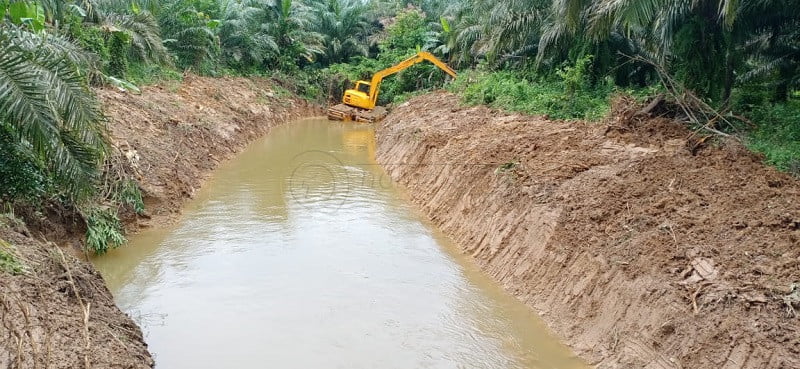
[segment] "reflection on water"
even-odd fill
[[[317,120],[303,120],[274,129],[270,135],[221,167],[187,208],[181,222],[173,226],[149,230],[132,237],[129,245],[94,261],[113,290],[117,303],[142,325],[159,368],[580,368],[586,367],[549,335],[533,312],[494,285],[415,212],[374,161],[375,138],[370,127]]]

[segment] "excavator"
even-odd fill
[[[375,73],[370,82],[360,80],[356,82],[354,88],[346,90],[342,100],[342,104],[338,104],[329,108],[327,114],[329,120],[352,121],[364,123],[373,123],[382,120],[388,113],[384,107],[376,106],[380,85],[383,79],[386,77],[399,72],[411,66],[426,60],[432,63],[454,78],[458,77],[456,72],[429,52],[422,51],[411,57],[393,66]]]

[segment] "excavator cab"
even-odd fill
[[[379,121],[388,114],[385,108],[376,105],[382,79],[388,76],[399,72],[413,65],[423,61],[428,61],[432,63],[454,78],[457,76],[456,72],[444,63],[428,52],[422,51],[415,55],[393,66],[377,72],[372,78],[370,82],[361,80],[357,81],[353,89],[346,90],[342,99],[342,103],[328,108],[328,118],[332,120],[352,121],[368,123],[373,123]]]
[[[365,109],[370,109],[370,100],[369,95],[370,87],[370,83],[365,81],[357,81],[355,86],[353,89],[349,89],[345,91],[342,102],[347,105]]]

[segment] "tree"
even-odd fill
[[[29,152],[30,156],[42,161],[58,183],[65,188],[68,196],[77,202],[87,198],[92,194],[98,172],[98,166],[103,157],[106,147],[100,113],[96,102],[87,85],[84,71],[90,63],[90,57],[68,41],[58,36],[41,32],[32,32],[22,27],[7,23],[0,23],[0,87],[0,120],[5,134],[13,138],[19,152]]]
[[[270,21],[261,25],[265,33],[274,39],[278,47],[279,53],[272,64],[282,70],[289,71],[296,70],[300,61],[312,62],[315,56],[323,53],[322,47],[323,39],[322,35],[312,30],[312,20],[313,14],[310,8],[302,2],[291,0],[275,0],[266,2],[267,19]]]
[[[256,68],[264,65],[266,60],[280,52],[279,47],[274,38],[264,30],[263,24],[270,21],[267,17],[267,12],[259,1],[247,1],[229,0],[224,3],[222,23],[219,30],[223,60],[229,65],[244,70]]]
[[[347,62],[352,56],[368,56],[368,46],[367,36],[371,27],[366,18],[367,7],[358,0],[318,0],[313,3],[313,10],[314,16],[313,29],[322,36],[323,53],[320,61],[324,64]]]
[[[216,17],[218,12],[217,3],[212,1],[207,3],[190,0],[167,0],[163,5],[160,15],[160,22],[164,37],[164,43],[176,54],[179,64],[183,67],[190,67],[203,71],[205,63],[213,64],[219,54],[219,42],[216,32],[220,22]]]

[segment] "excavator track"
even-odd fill
[[[389,113],[385,108],[378,106],[374,109],[371,110],[367,109],[361,109],[343,104],[339,104],[330,107],[327,112],[328,119],[339,121],[352,121],[362,123],[375,123],[381,121]]]

